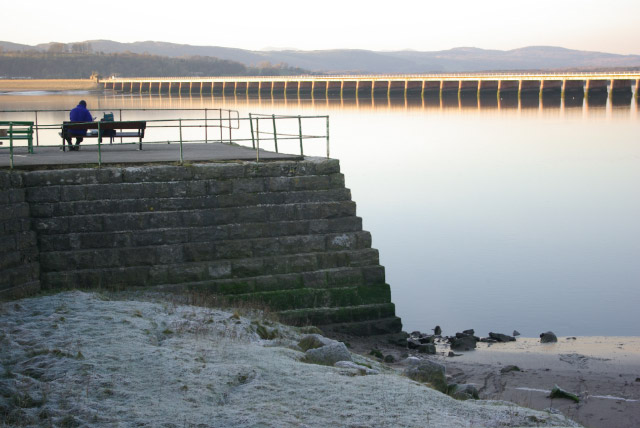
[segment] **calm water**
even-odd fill
[[[91,108],[231,108],[239,113],[330,114],[331,126],[331,155],[339,159],[366,230],[371,231],[392,288],[392,298],[406,330],[429,330],[439,323],[447,335],[472,327],[482,336],[490,331],[511,333],[514,328],[529,337],[551,329],[559,335],[640,335],[640,118],[635,98],[613,106],[611,101],[587,104],[578,99],[565,105],[556,99],[541,106],[537,99],[505,102],[468,100],[389,101],[385,100],[313,101],[164,96],[119,96],[25,94],[0,96],[0,109],[72,108],[82,96]],[[326,150],[322,141],[304,151],[321,155]],[[54,122],[64,119],[53,114],[46,118]],[[139,118],[153,118],[155,113],[144,113]]]

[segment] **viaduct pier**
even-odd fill
[[[627,72],[557,73],[485,73],[401,75],[267,76],[254,77],[240,76],[218,77],[186,77],[140,78],[112,77],[101,81],[105,89],[133,93],[163,93],[276,96],[293,97],[307,96],[314,97],[341,97],[412,96],[466,94],[486,95],[491,94],[507,94],[532,95],[582,93],[586,96],[601,94],[618,93],[637,94],[640,81],[640,71]]]

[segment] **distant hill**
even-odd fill
[[[547,46],[536,46],[504,51],[473,48],[457,48],[441,51],[426,52],[405,50],[388,52],[346,49],[306,51],[290,50],[266,51],[255,51],[214,46],[196,46],[150,41],[130,43],[122,43],[106,40],[89,40],[81,43],[89,43],[94,52],[147,54],[177,58],[193,56],[214,57],[223,60],[239,62],[247,66],[255,66],[268,63],[275,64],[285,63],[289,66],[324,73],[411,73],[528,70],[619,68],[640,67],[640,55],[622,55],[598,52],[583,51]],[[6,50],[27,49],[48,50],[51,44],[43,44],[35,46],[20,45],[8,42],[0,42],[0,46]]]

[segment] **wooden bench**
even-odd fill
[[[34,122],[22,121],[0,121],[0,145],[4,144],[2,140],[9,141],[12,148],[13,146],[13,141],[18,140],[26,140],[28,145],[28,153],[33,154],[33,130]]]
[[[102,143],[103,138],[109,138],[112,145],[114,138],[138,138],[139,142],[139,150],[142,150],[142,142],[146,127],[146,121],[101,121],[85,123],[71,122],[66,121],[62,123],[61,131],[59,134],[62,138],[63,151],[66,150],[65,137],[74,138],[80,137],[83,138],[98,138],[98,144]],[[70,130],[84,130],[88,131],[86,135],[74,135]],[[105,131],[116,131],[105,136]],[[123,130],[129,130],[128,132]]]

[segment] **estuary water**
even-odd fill
[[[370,231],[392,290],[392,298],[405,330],[428,331],[439,324],[446,335],[473,327],[480,336],[492,331],[510,334],[515,329],[529,337],[550,329],[560,336],[640,336],[640,116],[636,99],[587,101],[583,99],[503,99],[408,99],[312,100],[233,97],[108,94],[41,94],[0,94],[0,109],[70,109],[83,97],[91,110],[129,108],[220,108],[237,110],[242,118],[251,113],[306,115],[330,115],[330,156],[338,159],[366,230]],[[324,139],[305,145],[305,154],[322,155],[326,153]],[[162,113],[148,111],[132,114],[125,119],[154,119]],[[53,123],[66,119],[64,113],[39,116],[41,121]],[[59,143],[52,133],[50,144]],[[288,151],[300,150],[294,143]]]

